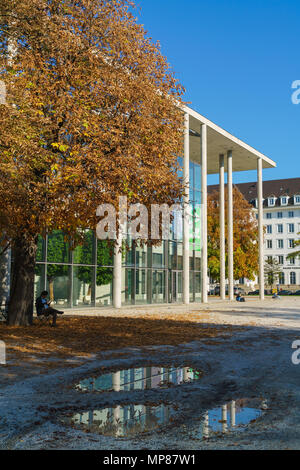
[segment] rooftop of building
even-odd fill
[[[263,191],[264,205],[267,206],[267,199],[273,197],[277,198],[275,202],[275,206],[282,206],[280,199],[282,197],[287,197],[288,199],[286,205],[294,205],[293,197],[296,195],[300,195],[300,178],[290,178],[288,179],[283,179],[275,180],[263,181]],[[249,202],[253,203],[257,198],[257,182],[251,182],[247,183],[234,184]],[[208,185],[208,193],[219,190],[219,185]]]

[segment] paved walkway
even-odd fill
[[[287,297],[277,300],[269,298],[263,301],[256,298],[246,298],[246,303],[241,303],[211,299],[208,304],[194,303],[187,306],[180,304],[147,305],[145,306],[129,306],[116,310],[112,308],[101,308],[71,309],[66,311],[65,315],[70,316],[116,316],[163,315],[190,314],[199,315],[199,322],[221,324],[244,325],[277,327],[296,328],[300,328],[300,298],[296,297]]]

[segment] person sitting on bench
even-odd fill
[[[236,296],[236,301],[241,302],[245,302],[245,298],[241,297],[240,293],[239,292]]]
[[[47,317],[52,316],[52,327],[56,327],[56,319],[58,314],[62,314],[65,312],[54,309],[50,305],[50,301],[47,300],[48,293],[47,291],[43,291],[40,296],[36,300],[36,306],[37,316],[45,316]]]

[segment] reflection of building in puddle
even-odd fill
[[[233,401],[218,408],[213,409],[206,412],[201,423],[200,429],[196,436],[199,438],[209,438],[212,433],[220,432],[224,433],[239,426],[246,425],[255,420],[262,415],[262,410],[267,408],[266,402],[261,400],[253,399],[238,399],[240,400]]]
[[[165,424],[169,424],[174,411],[171,406],[162,404],[158,406],[135,405],[130,404],[128,405],[117,406],[113,408],[106,408],[74,415],[72,418],[72,423],[90,431],[96,433],[109,436],[120,437],[133,436],[142,432],[151,431]]]
[[[201,372],[195,369],[188,367],[181,368],[171,367],[146,367],[142,368],[134,368],[102,375],[96,378],[83,379],[76,387],[78,390],[85,391],[119,391],[142,390],[152,389],[170,385],[179,385],[186,382],[191,382],[197,380],[201,377]]]

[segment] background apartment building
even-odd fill
[[[281,267],[282,271],[279,277],[278,282],[282,289],[286,288],[294,291],[300,288],[300,258],[295,258],[287,259],[288,255],[295,251],[294,242],[300,238],[300,204],[300,178],[285,179],[268,181],[263,181],[263,219],[265,228],[264,243],[264,248],[265,260],[272,257],[278,261]],[[255,212],[258,205],[257,186],[257,182],[249,182],[235,185],[241,192],[249,203],[253,205]],[[246,288],[252,288],[257,287],[257,282],[252,282],[245,279],[241,279],[239,284],[243,284]],[[207,188],[210,193],[219,188],[216,184]]]

